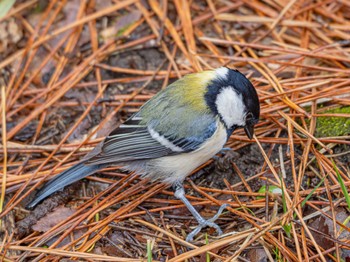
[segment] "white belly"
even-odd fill
[[[218,120],[218,127],[213,136],[209,138],[207,142],[202,145],[201,148],[189,153],[185,153],[177,155],[164,157],[157,159],[149,161],[146,165],[146,169],[144,175],[154,180],[159,180],[167,183],[172,184],[178,181],[181,181],[195,169],[207,161],[211,158],[221,150],[225,144],[227,139],[227,134],[226,129],[222,123]]]

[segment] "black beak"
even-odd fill
[[[246,134],[249,139],[252,139],[254,134],[254,125],[246,125],[244,128]]]

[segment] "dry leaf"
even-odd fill
[[[74,214],[75,210],[71,208],[62,207],[62,206],[57,208],[47,215],[39,220],[37,222],[32,228],[36,231],[42,232],[46,232],[59,223],[66,219],[73,214]]]

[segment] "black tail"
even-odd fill
[[[27,205],[27,208],[34,208],[36,205],[47,197],[61,189],[73,183],[98,171],[102,167],[99,165],[86,165],[83,163],[79,163],[59,174],[54,178],[44,185],[42,189],[36,194],[35,198],[32,202]]]

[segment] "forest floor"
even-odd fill
[[[278,1],[142,0],[46,1],[19,1],[0,18],[0,41],[1,141],[0,162],[1,170],[0,229],[1,257],[5,261],[220,261],[350,261],[350,4],[346,1],[311,1],[282,0]],[[224,233],[221,237],[211,228],[204,228],[191,243],[185,241],[187,234],[197,225],[196,221],[167,185],[151,182],[114,167],[107,168],[49,197],[32,210],[26,209],[26,205],[44,183],[76,163],[111,131],[134,113],[157,92],[185,74],[226,66],[237,69],[248,77],[258,91],[261,107],[261,118],[255,129],[255,139],[249,140],[242,130],[236,130],[225,146],[232,148],[198,168],[185,182],[186,195],[202,216],[211,218],[223,203],[230,204],[217,221]]]

